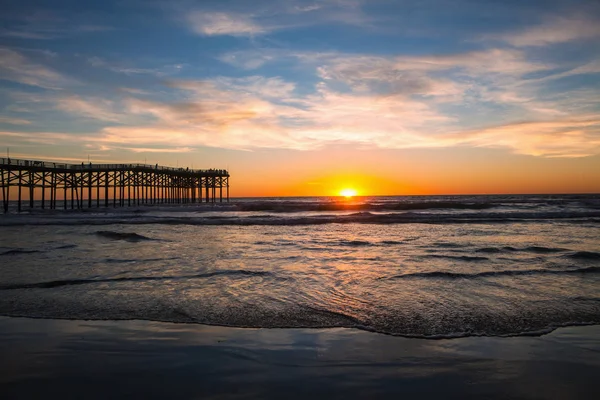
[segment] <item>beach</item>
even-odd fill
[[[512,399],[596,399],[600,394],[600,384],[597,379],[600,368],[600,326],[562,328],[541,337],[478,337],[436,340],[402,338],[343,328],[321,329],[251,329],[142,321],[74,321],[1,317],[0,322],[0,385],[4,399],[59,398],[103,399],[108,398],[238,399],[251,398],[384,398],[457,399],[461,398]]]
[[[53,211],[10,213],[0,218],[0,311],[1,389],[6,398],[252,398],[465,398],[594,399],[599,396],[597,378],[600,368],[600,251],[598,239],[599,203],[598,196],[514,196],[367,197],[346,201],[329,198],[302,198],[244,199],[222,206],[153,206],[90,210],[85,212]]]

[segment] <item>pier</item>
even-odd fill
[[[50,209],[75,209],[109,207],[121,207],[148,204],[163,204],[208,203],[223,202],[225,188],[225,201],[229,202],[229,174],[227,170],[217,169],[207,169],[195,170],[187,168],[176,168],[142,164],[96,164],[90,163],[72,164],[4,158],[0,158],[2,202],[4,213],[8,212],[11,199],[17,202],[17,211],[22,211],[23,207],[33,208],[37,206]]]

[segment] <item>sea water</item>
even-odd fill
[[[0,217],[0,315],[51,318],[115,320],[133,319],[261,328],[311,327],[350,327],[399,336],[432,338],[472,336],[540,335],[562,326],[600,323],[600,195],[516,195],[512,196],[441,196],[399,197],[234,199],[231,203],[146,206],[65,211],[35,209],[18,214],[13,211]]]

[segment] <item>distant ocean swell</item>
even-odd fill
[[[437,210],[441,209],[464,210],[482,210],[489,209],[501,206],[501,204],[486,202],[435,201],[417,202],[399,202],[375,203],[370,202],[358,203],[347,203],[346,202],[316,202],[312,203],[302,202],[264,202],[242,203],[236,204],[235,211],[264,211],[281,213],[298,212],[316,212],[339,211],[399,211],[422,210]]]
[[[5,226],[44,225],[68,226],[87,225],[94,225],[98,226],[120,224],[140,225],[157,224],[167,225],[228,226],[250,226],[254,225],[273,226],[317,225],[337,223],[344,224],[398,224],[417,223],[442,224],[507,223],[558,220],[571,220],[575,222],[600,223],[600,211],[581,211],[579,212],[522,212],[500,213],[440,213],[434,214],[407,212],[403,213],[391,213],[381,214],[366,212],[347,214],[332,214],[279,217],[275,215],[230,216],[226,215],[212,216],[187,216],[183,217],[173,216],[161,217],[138,214],[134,215],[104,214],[85,215],[80,218],[60,218],[60,215],[45,216],[22,216],[0,219],[0,225]]]

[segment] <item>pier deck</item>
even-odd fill
[[[6,158],[0,158],[0,182],[3,210],[8,213],[10,201],[17,201],[17,211],[22,211],[23,206],[33,208],[38,204],[42,209],[47,208],[79,209],[97,207],[120,207],[145,204],[173,204],[207,202],[216,203],[218,190],[218,201],[223,202],[225,188],[225,200],[229,202],[229,174],[227,170],[217,169],[207,169],[195,170],[187,168],[176,168],[142,164],[98,164],[88,163],[74,164]]]

